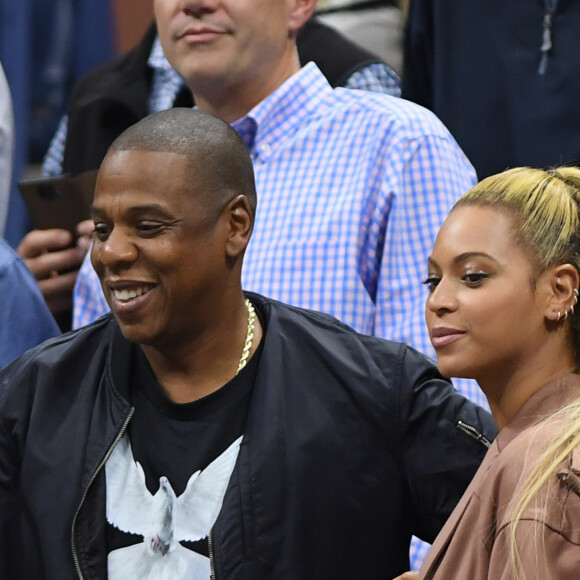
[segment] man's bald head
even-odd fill
[[[173,108],[150,115],[127,129],[110,145],[109,152],[140,150],[144,151],[173,153],[185,156],[189,160],[190,170],[187,178],[197,185],[203,185],[202,189],[212,194],[217,194],[213,201],[221,208],[237,195],[242,194],[246,196],[254,213],[256,209],[257,200],[253,168],[247,148],[236,132],[225,122],[211,115],[188,108]]]

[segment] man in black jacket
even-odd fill
[[[285,305],[241,290],[242,259],[252,232],[256,201],[252,162],[242,141],[227,123],[204,113],[180,107],[149,116],[124,132],[113,144],[100,169],[92,212],[96,232],[91,257],[113,314],[29,352],[0,373],[0,572],[2,578],[120,578],[264,580],[389,579],[408,569],[408,547],[412,532],[432,541],[474,473],[496,431],[490,416],[458,394],[427,358],[407,346],[359,334],[330,316]],[[473,426],[475,438],[458,428],[460,422]]]

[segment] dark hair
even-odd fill
[[[137,150],[173,153],[186,156],[190,162],[189,176],[198,183],[201,179],[207,184],[208,192],[221,194],[214,200],[224,206],[236,195],[243,194],[248,198],[252,210],[255,214],[257,202],[253,165],[246,146],[239,136],[226,122],[212,115],[188,108],[173,108],[149,115],[124,131],[110,146],[109,151],[126,151]]]

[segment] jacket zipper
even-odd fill
[[[212,527],[208,536],[208,547],[210,563],[210,580],[216,580],[214,557],[213,541],[212,537],[213,533],[213,527]]]
[[[104,466],[120,439],[124,434],[131,419],[134,413],[134,408],[131,408],[120,430],[105,456],[99,464],[90,479],[84,491],[77,509],[74,516],[71,531],[71,544],[74,563],[79,580],[83,580],[84,578],[80,564],[76,547],[75,535],[77,519],[86,499],[89,489]]]
[[[460,420],[459,420],[457,424],[457,428],[465,433],[469,436],[483,444],[487,448],[491,447],[491,442],[480,432],[474,427]]]

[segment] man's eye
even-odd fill
[[[140,235],[145,236],[153,236],[161,233],[164,224],[158,222],[144,221],[138,223],[136,229]]]
[[[101,241],[106,240],[111,231],[111,227],[106,224],[102,223],[94,223],[94,233],[97,239]]]
[[[434,290],[440,282],[440,278],[436,276],[432,275],[429,275],[422,283],[426,285],[427,285],[430,292]]]
[[[481,284],[488,276],[485,272],[474,272],[472,273],[468,273],[463,276],[463,280],[467,285],[472,286],[477,286]]]

